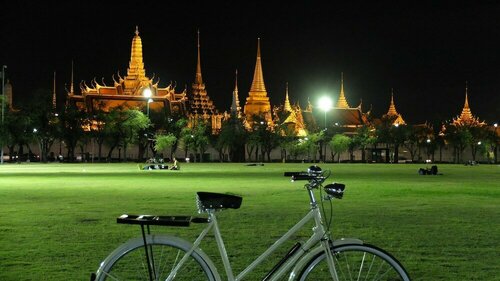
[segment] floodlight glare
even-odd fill
[[[331,109],[333,105],[332,101],[329,97],[325,96],[324,96],[320,98],[318,107],[322,110],[326,112],[330,110]]]
[[[152,92],[150,88],[147,88],[143,90],[143,93],[144,97],[149,98],[152,96]]]

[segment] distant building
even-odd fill
[[[215,134],[220,130],[224,116],[224,115],[219,113],[209,96],[206,89],[205,83],[203,82],[201,68],[200,41],[199,31],[198,30],[197,51],[197,63],[195,81],[192,85],[192,90],[191,95],[189,98],[189,110],[188,114],[189,126],[194,126],[197,122],[202,121],[211,126],[213,135]]]
[[[253,116],[261,116],[270,126],[272,123],[272,118],[270,101],[265,87],[263,75],[261,59],[260,43],[260,39],[259,37],[257,48],[257,56],[253,79],[251,87],[247,98],[244,107],[244,113],[246,117],[247,124],[247,128],[250,129],[253,122]]]
[[[402,125],[406,125],[406,123],[402,116],[402,115],[397,112],[396,107],[394,101],[394,94],[392,88],[391,90],[391,100],[388,111],[385,115],[382,116],[382,119],[386,119],[391,121],[393,123],[390,125],[395,125],[397,126]]]
[[[327,112],[327,122],[331,125],[342,128],[345,134],[349,134],[351,135],[356,134],[357,129],[365,125],[369,125],[368,114],[363,112],[362,111],[362,102],[356,107],[350,107],[347,101],[344,91],[344,85],[343,72],[341,78],[341,85],[339,97],[332,110]]]
[[[113,81],[112,85],[106,85],[103,78],[100,84],[95,78],[90,82],[90,87],[84,80],[80,84],[81,94],[74,93],[73,81],[71,81],[71,86],[68,95],[69,101],[74,103],[80,108],[84,109],[88,112],[94,112],[97,110],[108,111],[112,108],[120,106],[127,108],[144,108],[149,104],[150,110],[155,111],[165,110],[167,114],[177,114],[182,115],[186,114],[186,90],[180,93],[175,93],[175,86],[171,85],[164,87],[159,87],[159,79],[155,81],[147,76],[144,66],[142,47],[142,41],[139,35],[138,27],[132,40],[131,52],[131,56],[126,76],[122,78],[117,72],[118,80],[113,76]]]
[[[486,125],[485,122],[480,121],[479,118],[473,116],[473,115],[469,106],[468,97],[468,89],[467,84],[466,82],[465,95],[465,101],[464,106],[460,115],[453,119],[452,124],[457,127],[481,127]]]

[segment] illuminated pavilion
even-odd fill
[[[462,110],[461,115],[453,119],[452,124],[457,127],[481,127],[486,125],[485,122],[480,121],[479,118],[473,116],[473,115],[470,109],[468,99],[468,89],[467,84],[466,82],[465,95],[465,101],[464,106]]]
[[[149,104],[150,110],[155,111],[165,110],[167,114],[177,114],[182,115],[186,113],[186,90],[180,93],[175,93],[175,87],[171,84],[166,87],[159,87],[159,78],[154,82],[154,74],[152,78],[146,77],[146,71],[144,67],[142,41],[139,35],[138,27],[132,40],[130,61],[126,76],[122,78],[118,72],[118,81],[113,77],[113,85],[106,85],[103,79],[101,84],[97,82],[95,78],[90,82],[90,86],[83,81],[80,84],[81,94],[75,94],[72,80],[68,95],[69,101],[75,103],[79,108],[83,108],[88,112],[93,112],[100,110],[107,112],[112,108],[118,107],[129,108],[145,108]],[[150,97],[145,96],[147,88],[152,92]]]
[[[303,117],[302,110],[299,104],[292,106],[289,100],[288,89],[288,82],[286,85],[286,89],[284,105],[277,107],[273,107],[274,123],[282,125],[282,128],[287,131],[282,133],[286,134],[289,133],[300,137],[307,136],[307,132]]]
[[[391,90],[391,100],[390,105],[388,111],[383,117],[384,118],[386,118],[390,120],[394,120],[392,121],[392,125],[406,125],[406,123],[403,118],[402,115],[397,112],[396,107],[394,101],[394,94],[392,88]]]
[[[344,85],[343,72],[341,75],[341,85],[340,92],[338,100],[332,110],[328,111],[328,123],[333,124],[344,129],[346,134],[356,134],[356,130],[361,127],[365,125],[369,124],[368,118],[367,114],[362,112],[362,102],[356,107],[350,107],[347,101],[344,90]]]

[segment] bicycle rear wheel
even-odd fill
[[[147,236],[147,244],[149,259],[146,258],[146,254],[142,238],[131,240],[115,250],[101,265],[97,273],[96,280],[103,281],[134,280],[166,280],[170,273],[183,257],[189,248],[184,245],[182,245],[165,237],[159,236]],[[212,281],[216,280],[215,276],[207,262],[197,252],[193,252],[178,271],[173,280],[208,280]],[[150,266],[148,269],[148,260]]]
[[[336,271],[340,281],[347,280],[368,280],[391,281],[409,281],[410,279],[402,265],[393,257],[388,253],[383,250],[371,245],[353,245],[345,245],[337,246],[332,248],[333,252]],[[297,279],[301,281],[310,280],[333,280],[329,270],[326,258],[326,254],[323,252],[312,258],[306,265]]]

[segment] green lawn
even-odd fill
[[[251,167],[240,164],[182,164],[182,171],[140,171],[135,164],[7,164],[0,167],[0,280],[86,280],[110,251],[128,239],[141,234],[138,227],[115,224],[115,218],[123,213],[140,214],[195,215],[195,191],[230,192],[244,197],[242,208],[238,210],[227,210],[219,214],[219,220],[234,271],[238,273],[300,218],[308,209],[308,198],[300,182],[292,183],[281,175],[285,171],[297,171],[306,169],[308,164],[268,164]],[[333,170],[332,181],[345,183],[347,187],[344,199],[334,201],[335,221],[333,231],[335,237],[356,237],[383,248],[394,254],[405,266],[414,280],[500,280],[500,165],[465,166],[459,165],[438,165],[440,176],[418,176],[417,169],[426,165],[340,164],[324,164],[321,168]],[[188,228],[172,228],[156,227],[152,231],[177,234],[189,240],[193,239],[203,226],[195,225]],[[247,280],[256,280],[274,264],[269,262]],[[202,248],[213,255],[213,240]],[[298,238],[303,240],[310,230],[306,229]],[[211,256],[215,262],[219,256]]]

